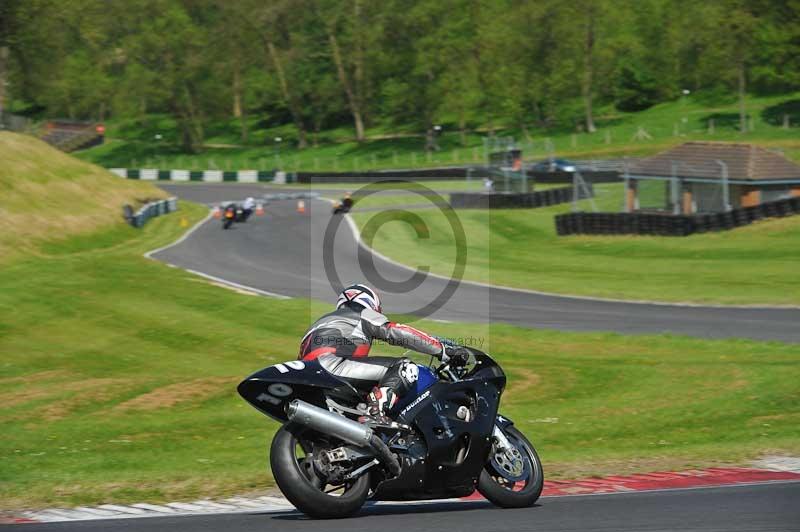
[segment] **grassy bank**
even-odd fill
[[[266,462],[267,445],[276,425],[243,403],[234,393],[237,382],[254,369],[295,356],[297,342],[312,316],[329,306],[302,300],[279,301],[238,294],[140,257],[143,251],[174,239],[182,231],[175,214],[153,220],[140,232],[125,228],[46,246],[43,256],[22,258],[0,270],[0,351],[2,355],[0,403],[0,508],[197,498],[265,489],[272,484]],[[425,323],[421,326],[442,335],[479,337],[507,368],[511,382],[502,407],[536,443],[551,477],[741,462],[764,452],[800,452],[800,407],[796,400],[799,346],[738,341],[705,341],[667,336],[638,337],[535,331],[505,326],[486,328],[456,324]],[[182,203],[183,215],[194,221],[204,215],[204,209]]]
[[[265,127],[257,116],[251,119],[249,140],[244,144],[238,135],[238,121],[220,122],[209,125],[206,146],[202,153],[190,155],[180,153],[177,143],[178,131],[174,121],[164,116],[150,115],[140,120],[112,121],[107,128],[108,144],[80,153],[80,157],[106,167],[214,169],[231,170],[252,168],[263,169],[281,168],[291,171],[342,171],[387,168],[420,168],[443,165],[465,165],[482,163],[484,159],[483,138],[488,132],[476,130],[466,134],[464,144],[454,125],[445,123],[439,152],[427,154],[423,151],[424,139],[419,133],[400,126],[378,124],[367,130],[368,140],[360,144],[353,142],[351,128],[343,127],[322,132],[317,146],[301,150],[295,148],[292,125]],[[702,95],[661,104],[637,113],[624,113],[609,107],[596,109],[598,133],[577,133],[569,127],[544,129],[531,126],[525,133],[514,127],[499,128],[498,135],[515,137],[528,160],[544,159],[553,149],[559,156],[575,158],[610,158],[653,154],[688,140],[720,140],[753,142],[784,151],[790,157],[800,162],[800,142],[797,134],[800,117],[797,110],[800,93],[766,97],[749,97],[746,106],[751,119],[751,131],[742,135],[738,130],[738,104],[734,101],[708,103]],[[783,129],[783,113],[790,113],[790,129]]]
[[[119,179],[101,168],[81,161],[55,150],[43,142],[28,136],[0,131],[0,264],[23,251],[32,252],[42,243],[57,240],[69,235],[93,233],[99,228],[122,223],[122,206],[127,203],[135,205],[150,198],[167,197],[164,192],[150,184]]]
[[[457,214],[466,234],[468,251],[465,278],[490,283],[560,293],[614,298],[706,303],[800,305],[800,276],[796,274],[800,256],[800,216],[764,221],[728,232],[695,235],[683,238],[640,236],[582,236],[558,237],[555,232],[554,215],[570,211],[570,204],[527,210],[459,210]],[[416,211],[430,231],[429,238],[417,238],[416,226],[399,220],[374,228],[363,235],[381,253],[407,264],[430,265],[432,272],[448,275],[453,271],[455,256],[453,233],[445,216],[434,208]],[[596,204],[601,211],[619,211],[622,201],[622,184],[596,185]],[[375,213],[353,213],[353,217],[363,229]],[[391,205],[393,199],[379,198],[384,206]],[[583,201],[580,208],[589,210],[589,201]]]

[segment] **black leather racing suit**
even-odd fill
[[[383,340],[390,344],[430,355],[441,355],[443,347],[438,340],[412,327],[391,322],[386,316],[356,303],[342,307],[322,317],[314,323],[306,333],[301,343],[299,358],[303,360],[317,359],[326,370],[348,382],[359,390],[366,391],[374,386],[390,388],[400,399],[417,381],[417,367],[408,358],[380,357],[367,357],[374,339]]]

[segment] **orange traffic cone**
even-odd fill
[[[213,208],[212,214],[215,219],[217,219],[221,218],[221,211],[218,205]]]
[[[303,215],[306,211],[305,203],[304,200],[298,200],[297,207],[297,212]]]
[[[260,204],[260,203],[256,205],[255,215],[260,216],[264,215],[264,208],[263,204]]]

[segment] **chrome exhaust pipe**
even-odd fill
[[[310,404],[296,398],[288,404],[287,411],[287,417],[293,422],[336,437],[359,447],[368,447],[374,432],[370,428],[337,414]]]
[[[288,419],[292,422],[338,438],[361,448],[367,448],[374,451],[381,463],[395,476],[400,474],[400,466],[398,460],[385,443],[368,427],[337,414],[310,404],[299,399],[295,399],[289,403],[286,410]]]

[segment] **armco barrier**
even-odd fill
[[[369,171],[361,172],[312,172],[286,173],[286,183],[318,184],[327,183],[368,183],[384,181],[410,180],[417,181],[444,180],[464,180],[469,170],[475,179],[479,179],[483,174],[480,169],[470,170],[463,168],[447,168],[412,170]],[[129,179],[175,181],[225,182],[251,183],[275,181],[275,171],[240,170],[234,171],[210,170],[176,170],[111,168],[111,172],[121,177]]]
[[[173,197],[167,199],[148,203],[143,206],[135,213],[130,205],[123,206],[123,216],[130,225],[137,228],[141,228],[152,218],[178,210],[177,202],[177,198]]]
[[[112,168],[108,170],[121,177],[129,179],[171,181],[227,182],[253,183],[258,182],[272,182],[275,178],[275,173],[271,171],[241,170],[235,171],[207,170],[180,170]],[[287,174],[287,182],[294,182],[294,174]]]
[[[430,181],[437,180],[452,181],[465,180],[469,175],[473,179],[479,180],[492,174],[488,168],[480,166],[469,167],[448,167],[410,170],[374,170],[358,172],[286,172],[286,183],[316,184],[365,183],[405,180],[416,181]],[[235,182],[245,183],[264,182],[271,182],[275,180],[275,171],[249,170],[226,171],[216,170],[144,169],[110,168],[111,172],[123,178],[132,179],[174,181]],[[529,181],[546,184],[573,183],[573,174],[566,172],[530,172],[526,173]],[[581,176],[589,183],[607,183],[620,182],[620,173],[613,171],[592,171],[586,170],[581,172]]]
[[[563,187],[528,193],[450,193],[450,207],[455,208],[503,209],[514,208],[536,208],[570,202],[573,198],[573,187]],[[581,189],[579,193],[579,200],[587,197]],[[590,192],[593,196],[593,188],[591,184],[587,183]]]
[[[578,212],[559,215],[555,217],[556,232],[560,235],[580,234],[607,235],[622,235],[627,234],[673,236],[686,236],[691,234],[734,229],[762,219],[800,214],[800,197],[794,197],[749,207],[736,209],[726,212],[691,215],[676,215],[653,213],[600,213]]]

